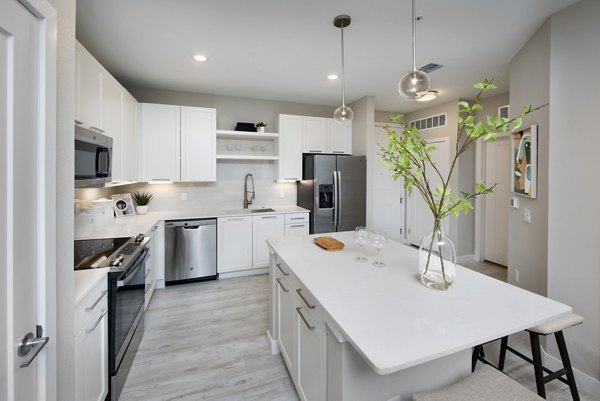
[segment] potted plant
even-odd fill
[[[153,198],[153,195],[149,193],[145,192],[135,192],[132,194],[132,198],[135,202],[137,204],[136,209],[137,213],[141,215],[147,213],[149,204]]]
[[[256,127],[258,133],[263,133],[265,132],[265,128],[267,125],[267,124],[263,122],[259,122],[255,124],[255,128]]]
[[[454,283],[456,257],[453,242],[443,233],[442,220],[450,215],[457,216],[462,212],[466,214],[473,208],[472,201],[479,196],[491,193],[495,184],[490,185],[484,182],[477,183],[471,193],[463,192],[459,195],[452,193],[450,186],[451,179],[461,155],[479,140],[484,141],[495,140],[498,133],[520,128],[524,116],[538,110],[546,105],[537,107],[525,106],[519,115],[511,119],[496,115],[488,116],[482,121],[475,115],[482,110],[481,101],[482,95],[488,91],[496,88],[494,79],[486,79],[472,86],[480,91],[472,102],[460,101],[459,105],[455,152],[451,157],[450,167],[447,174],[442,174],[433,161],[432,155],[436,148],[423,139],[416,127],[407,125],[402,122],[402,115],[390,116],[392,122],[400,123],[400,133],[387,124],[388,144],[380,149],[380,155],[384,164],[388,165],[393,174],[394,179],[403,178],[405,188],[410,194],[415,188],[421,196],[434,217],[433,231],[423,237],[419,252],[419,270],[422,283],[433,289],[446,290]],[[432,176],[440,183],[434,187],[431,182]]]

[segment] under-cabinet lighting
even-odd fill
[[[147,182],[149,183],[147,184],[154,184],[152,185],[161,184],[173,184],[173,182],[169,180],[152,180]]]
[[[330,80],[336,80],[340,77],[336,74],[330,74],[326,77]]]
[[[193,56],[193,59],[199,62],[204,62],[208,61],[208,57],[204,55],[200,54],[197,54]]]

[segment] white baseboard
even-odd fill
[[[270,330],[267,330],[266,336],[267,342],[267,344],[271,351],[271,354],[274,355],[280,353],[280,351],[276,340],[273,339],[271,335]]]
[[[576,382],[578,389],[583,390],[588,393],[600,399],[600,381],[586,374],[575,368],[573,368],[574,373]],[[544,359],[544,365],[550,369],[555,371],[563,367],[561,360],[548,353],[544,350],[542,350]]]
[[[476,258],[474,254],[469,254],[465,255],[461,255],[457,256],[457,263],[474,262],[476,261]]]
[[[219,279],[223,279],[237,277],[248,276],[268,273],[269,271],[269,267],[265,267],[263,268],[256,268],[245,270],[240,271],[223,273],[219,273]]]

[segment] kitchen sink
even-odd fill
[[[262,213],[271,212],[275,212],[275,210],[271,208],[259,208],[257,209],[251,209],[250,208],[249,213]]]

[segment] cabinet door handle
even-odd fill
[[[86,333],[90,333],[94,331],[107,313],[108,311],[109,310],[105,309],[95,323],[92,328],[88,329],[86,329]]]
[[[294,217],[290,218],[290,220],[303,220],[306,218],[304,217]]]
[[[337,154],[342,154],[346,152],[342,151],[333,150],[332,153]]]
[[[322,151],[318,150],[309,150],[309,153],[322,153]]]
[[[92,126],[88,127],[92,130],[95,130],[101,133],[104,133],[105,131],[99,128],[94,126]]]
[[[150,181],[153,182],[171,182],[171,179],[167,178],[151,178]]]
[[[246,218],[240,217],[242,218],[229,218],[224,221],[242,221]]]
[[[271,216],[261,216],[262,219],[274,219],[278,217],[279,216],[273,215]]]
[[[108,290],[104,290],[101,294],[99,298],[90,306],[85,308],[85,311],[88,312],[93,310],[97,305],[104,297],[107,294]]]
[[[301,311],[301,307],[297,307],[296,310],[297,312],[300,316],[304,323],[307,327],[310,330],[312,330],[316,327],[311,325],[310,324]]]
[[[297,225],[290,225],[291,228],[297,228],[304,227],[307,225],[303,224],[299,224]]]
[[[281,264],[277,263],[276,264],[276,265],[281,272],[284,276],[289,276],[289,273],[286,273],[281,266]]]
[[[304,296],[302,293],[302,289],[297,289],[296,291],[299,296],[309,309],[315,309],[316,307],[316,305],[311,305],[308,301]]]
[[[289,293],[289,289],[286,289],[282,283],[280,278],[279,278],[276,280],[283,290],[283,291],[287,293],[288,291]]]

